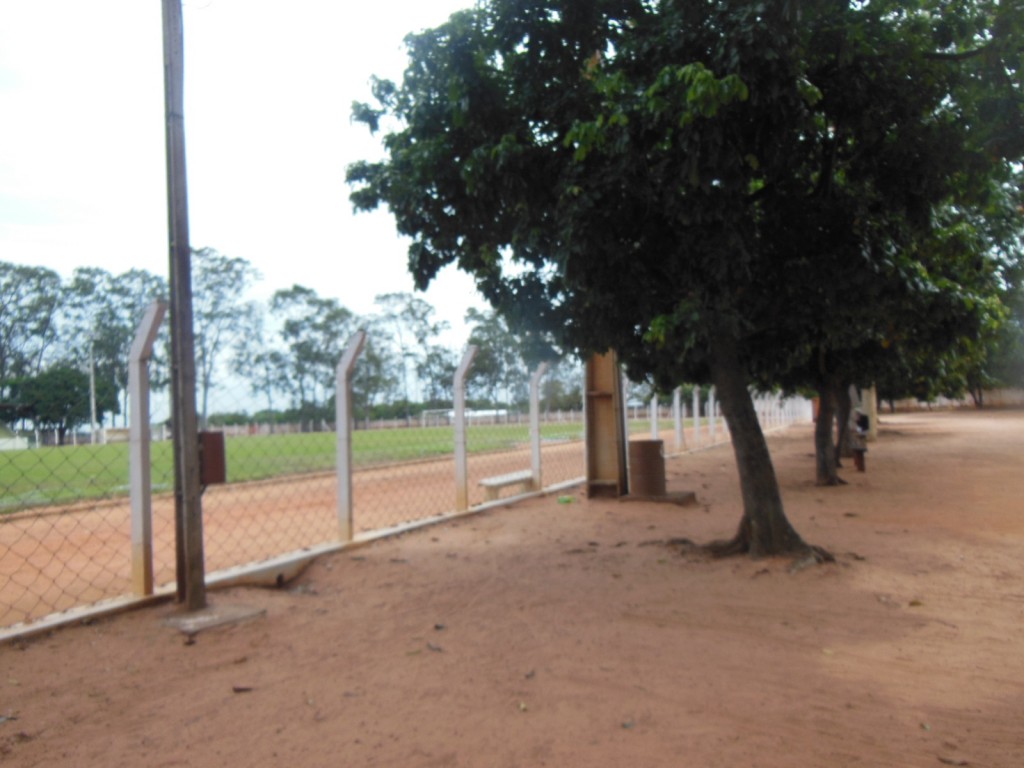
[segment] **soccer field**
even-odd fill
[[[122,496],[128,493],[129,455],[127,443],[103,445],[83,445],[0,452],[0,514],[34,506]],[[332,432],[228,437],[225,441],[228,482],[238,482],[320,471],[330,471],[336,463],[336,434]],[[353,454],[356,468],[434,458],[453,453],[453,432],[450,426],[407,429],[357,430],[352,433]],[[526,424],[471,426],[467,431],[468,450],[472,453],[483,453],[523,446],[529,442],[529,428]],[[172,485],[172,445],[170,441],[159,441],[151,445],[153,491],[168,490]],[[582,440],[584,426],[579,422],[541,425],[542,441]]]

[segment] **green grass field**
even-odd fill
[[[0,452],[0,514],[33,506],[121,496],[128,494],[128,444],[88,445]],[[336,460],[336,436],[333,432],[258,436],[228,437],[225,442],[228,482],[240,482],[301,473],[333,470]],[[448,426],[408,429],[354,431],[352,438],[355,466],[360,467],[440,457],[453,453],[452,429]],[[470,452],[488,452],[527,446],[529,439],[528,425],[473,426],[468,429],[467,445]],[[172,488],[172,444],[166,441],[152,443],[152,481],[155,492]],[[583,438],[583,425],[579,423],[542,425],[542,440],[578,440]]]

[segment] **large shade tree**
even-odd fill
[[[840,347],[860,345],[858,305],[824,302],[819,294],[850,264],[864,262],[895,296],[906,286],[928,290],[918,248],[930,235],[930,212],[972,173],[983,180],[994,164],[1020,151],[1015,139],[1016,35],[1020,22],[1008,5],[995,3],[853,3],[788,0],[697,2],[693,0],[491,0],[454,16],[444,25],[407,39],[410,61],[402,83],[375,82],[376,105],[356,105],[355,114],[373,129],[386,126],[384,161],[353,164],[348,173],[357,209],[388,205],[400,232],[410,237],[409,266],[420,288],[451,262],[474,275],[482,292],[521,332],[582,354],[616,348],[633,377],[653,377],[662,388],[684,380],[714,383],[732,434],[744,505],[737,536],[723,549],[756,555],[806,551],[808,547],[787,520],[767,447],[750,398],[750,385],[804,364],[814,341],[809,325],[826,324]],[[884,105],[844,124],[832,114],[852,81]],[[985,104],[992,106],[988,144],[964,132]],[[955,73],[980,61],[993,64],[1011,82],[991,85],[978,66],[965,83]],[[786,314],[806,301],[805,321]],[[900,110],[910,82],[916,87],[911,104]]]

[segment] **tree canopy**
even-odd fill
[[[652,376],[662,387],[686,380],[714,383],[733,436],[745,510],[732,548],[757,554],[804,550],[806,546],[786,520],[766,445],[754,416],[748,388],[794,378],[821,386],[851,351],[892,344],[891,323],[918,322],[912,339],[945,339],[944,330],[971,320],[993,273],[982,252],[944,254],[942,214],[978,213],[1001,185],[1012,184],[1012,163],[1024,148],[1020,76],[1022,9],[997,2],[899,2],[627,0],[491,0],[454,15],[438,28],[408,37],[409,63],[402,82],[374,81],[375,105],[355,104],[354,115],[375,131],[384,125],[385,160],[350,165],[348,176],[356,209],[390,208],[400,232],[410,238],[409,267],[421,287],[452,262],[475,276],[481,291],[522,334],[581,354],[616,349],[633,376]]]
[[[58,365],[36,375],[18,381],[15,386],[17,400],[25,415],[33,419],[39,429],[56,429],[60,444],[64,444],[66,432],[90,421],[90,387],[88,374],[76,368],[65,365]],[[114,410],[117,406],[116,391],[110,381],[102,380],[97,382],[96,395],[97,412],[101,417],[104,412]]]

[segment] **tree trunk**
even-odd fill
[[[718,338],[711,355],[711,376],[731,435],[743,500],[743,515],[736,536],[730,541],[711,545],[712,552],[719,555],[747,553],[753,557],[776,555],[805,551],[809,548],[790,524],[785,515],[777,480],[766,441],[757,418],[745,373],[736,349],[735,341],[730,338]]]
[[[851,458],[853,454],[851,439],[850,420],[852,408],[852,400],[850,394],[850,385],[841,382],[836,389],[836,400],[837,406],[836,415],[837,439],[835,447],[836,455],[836,467],[842,467],[841,458]]]
[[[833,423],[835,416],[835,389],[830,380],[823,377],[818,387],[819,395],[819,408],[815,431],[816,485],[821,486],[833,486],[841,483],[837,471],[836,452],[833,440]]]

